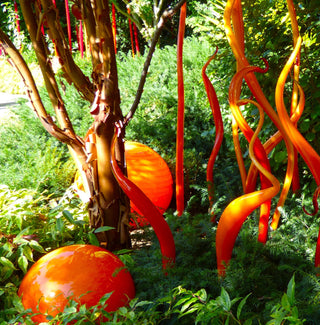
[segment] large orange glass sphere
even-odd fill
[[[125,151],[127,166],[128,178],[138,186],[143,191],[159,210],[162,214],[166,211],[170,204],[173,192],[173,179],[169,167],[161,156],[151,148],[141,143],[129,141],[125,141]],[[132,210],[141,216],[142,214],[132,201],[131,206]],[[138,219],[140,225],[149,224],[142,218]]]
[[[81,305],[86,304],[87,308],[96,305],[104,294],[113,292],[107,302],[106,312],[114,311],[128,303],[135,295],[135,287],[131,276],[120,259],[110,252],[100,247],[89,245],[72,245],[56,249],[41,258],[32,266],[23,279],[17,294],[22,297],[22,302],[25,309],[31,309],[35,313],[40,313],[42,314],[31,317],[35,324],[46,322],[46,314],[53,316],[63,311],[68,302],[68,297],[76,301]]]

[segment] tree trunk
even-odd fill
[[[92,199],[89,211],[91,223],[94,227],[107,226],[115,228],[106,232],[97,234],[99,240],[102,245],[111,250],[115,250],[130,246],[130,239],[128,229],[128,213],[129,207],[126,203],[127,201],[122,193],[118,184],[113,175],[111,167],[111,143],[115,130],[114,123],[123,119],[122,113],[120,107],[120,96],[118,86],[117,68],[109,9],[109,1],[105,0],[96,0],[94,3],[91,1],[96,24],[96,42],[98,45],[100,62],[93,67],[94,72],[93,77],[96,90],[97,88],[95,103],[92,108],[91,112],[95,120],[93,124],[93,133],[95,137],[96,153],[96,161],[94,173],[94,195]],[[118,146],[117,159],[122,166],[123,147]],[[93,64],[98,61],[94,60]]]
[[[129,209],[129,201],[123,193],[113,175],[111,167],[111,153],[110,149],[116,122],[124,120],[120,107],[117,70],[108,0],[81,0],[81,11],[91,45],[92,61],[92,83],[74,62],[59,20],[59,12],[53,5],[51,0],[42,0],[38,3],[26,0],[20,0],[21,9],[43,74],[46,87],[57,117],[58,126],[47,112],[40,99],[39,94],[31,74],[21,55],[4,33],[0,32],[0,42],[4,47],[25,82],[30,100],[42,123],[49,133],[68,145],[76,164],[84,179],[84,186],[90,197],[90,201],[88,206],[90,225],[94,228],[108,226],[110,230],[95,233],[101,245],[110,250],[117,250],[131,246],[128,227]],[[94,120],[91,130],[91,137],[94,141],[88,146],[85,141],[75,134],[65,106],[51,65],[51,57],[44,35],[39,31],[45,22],[47,31],[53,43],[61,65],[68,82],[72,82],[81,95],[92,104],[91,111]],[[123,167],[124,145],[119,141],[116,154],[119,165]]]

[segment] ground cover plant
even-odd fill
[[[217,226],[207,211],[209,203],[205,175],[206,164],[211,147],[207,140],[208,135],[212,135],[208,105],[199,110],[200,103],[205,101],[204,88],[194,86],[202,83],[200,74],[203,64],[211,53],[205,54],[202,61],[200,54],[207,45],[202,48],[194,38],[186,41],[186,53],[190,52],[188,65],[191,73],[185,75],[191,90],[186,89],[186,119],[186,175],[187,183],[186,207],[181,216],[177,217],[174,203],[165,216],[173,234],[176,247],[176,266],[165,276],[160,267],[161,256],[158,242],[152,229],[146,229],[140,234],[132,234],[133,249],[117,251],[127,265],[135,280],[138,298],[109,317],[113,322],[131,323],[184,324],[196,323],[205,324],[235,323],[274,324],[288,323],[297,324],[308,323],[316,325],[319,321],[319,282],[313,262],[318,229],[313,216],[302,215],[301,205],[305,206],[308,211],[312,211],[313,182],[302,182],[301,197],[298,193],[289,198],[285,206],[280,208],[281,220],[277,231],[270,233],[270,240],[264,244],[257,242],[259,214],[255,212],[244,222],[233,248],[234,259],[229,262],[228,271],[222,279],[217,277],[216,266],[215,241]],[[3,276],[1,291],[3,311],[1,315],[3,323],[31,322],[28,316],[23,319],[25,313],[16,294],[17,287],[30,264],[46,252],[60,246],[81,243],[99,244],[98,237],[102,228],[92,229],[81,203],[70,188],[65,193],[69,178],[63,185],[60,181],[45,183],[43,187],[37,187],[30,181],[30,186],[37,191],[16,190],[3,185],[1,204],[1,260]],[[155,87],[146,88],[141,101],[145,108],[136,113],[132,129],[128,129],[128,138],[143,139],[164,155],[173,167],[174,153],[171,144],[175,132],[170,123],[175,117],[177,97],[171,89],[177,86],[171,77],[176,64],[168,64],[168,57],[174,57],[175,49],[166,47],[153,54],[160,68],[150,69],[149,77],[162,88],[166,96],[161,98],[159,91],[154,91]],[[242,193],[229,131],[215,167],[216,199],[211,210],[219,217],[228,203]],[[97,306],[88,309],[71,301],[69,307],[54,319],[47,318],[53,325],[59,321],[66,324],[74,320],[80,323],[94,323],[101,312]],[[128,77],[127,71],[131,70],[130,76],[136,76],[135,67],[143,64],[143,57],[134,59],[121,53],[119,76]],[[67,162],[65,150],[54,144],[58,149],[50,158],[57,157],[43,169],[53,172],[59,171]],[[77,133],[85,134],[90,121],[81,120],[81,108],[87,105],[79,99],[77,109],[71,112],[76,121]],[[39,147],[50,141],[37,125],[34,134],[40,133]],[[123,90],[123,101],[131,102],[129,97],[131,88],[124,83]],[[71,103],[77,99],[76,93],[67,86],[65,91]],[[227,108],[223,113],[223,118],[232,123]],[[279,157],[277,170],[282,179],[281,162]],[[101,305],[107,304],[107,296],[101,300]],[[74,174],[74,168],[70,166],[70,175]],[[304,181],[309,180],[311,176],[304,176]],[[22,119],[27,117],[21,114]]]

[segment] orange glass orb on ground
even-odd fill
[[[163,214],[169,206],[172,198],[173,190],[173,179],[169,167],[161,156],[152,149],[145,145],[137,142],[127,141],[125,143],[125,150],[128,178],[140,188],[159,210]],[[131,210],[141,216],[137,218],[138,222],[141,226],[149,224],[143,217],[137,207],[131,202]]]
[[[46,314],[53,316],[63,311],[68,302],[68,298],[77,301],[80,305],[86,304],[87,308],[91,306],[97,305],[103,295],[113,292],[107,302],[106,312],[114,311],[128,303],[135,295],[135,289],[132,277],[122,262],[117,256],[102,248],[90,245],[72,245],[56,249],[41,258],[32,266],[23,279],[17,294],[22,297],[22,302],[25,309],[31,309],[35,313],[40,313],[42,314],[31,317],[35,324],[46,322]]]

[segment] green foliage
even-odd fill
[[[55,192],[56,196],[61,196],[65,190],[71,183],[75,170],[74,166],[65,147],[49,136],[33,113],[27,105],[23,105],[13,111],[13,115],[8,119],[6,123],[0,126],[0,163],[2,167],[0,171],[1,184],[7,184],[13,189],[30,188],[41,192],[46,190],[51,193]]]
[[[25,25],[24,23],[20,18],[20,33],[18,33],[16,22],[16,14],[14,10],[14,2],[12,1],[1,1],[0,6],[0,26],[11,38],[17,48],[19,48],[24,45],[25,41],[26,43],[26,38],[24,33],[24,29]],[[21,18],[21,12],[18,7],[18,11]]]
[[[304,324],[305,320],[300,320],[298,310],[296,306],[295,291],[295,280],[293,275],[288,285],[287,293],[284,293],[281,299],[281,303],[279,303],[273,307],[271,317],[273,319],[266,324],[269,325],[284,324],[286,323],[299,325],[297,324]]]
[[[231,300],[227,291],[222,286],[220,296],[214,299],[210,298],[207,294],[206,290],[202,289],[194,293],[181,287],[179,287],[174,290],[174,296],[177,301],[172,308],[172,312],[179,314],[178,319],[181,319],[183,324],[189,323],[184,321],[186,317],[190,323],[193,319],[195,324],[219,324],[222,322],[228,324],[241,324],[241,316],[242,310],[250,294],[243,299],[238,297]],[[233,310],[235,304],[240,300],[235,314]]]

